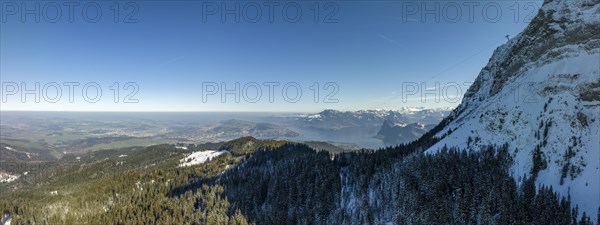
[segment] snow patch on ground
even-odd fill
[[[22,154],[25,154],[29,159],[33,158],[31,156],[32,153],[27,152],[23,151],[20,151],[14,148],[7,146],[3,147],[7,150]]]
[[[0,173],[0,183],[9,183],[19,178],[21,176],[15,175],[13,175],[5,173]]]
[[[198,151],[191,154],[180,160],[180,167],[184,167],[201,164],[209,160],[214,157],[215,157],[224,153],[225,153],[229,152],[225,150],[220,151],[212,150],[208,150],[204,151]]]
[[[18,153],[25,154],[30,160],[31,158],[31,157],[30,153],[21,151],[19,151],[11,147],[5,146],[4,148],[10,151],[16,152]]]
[[[5,214],[3,219],[2,221],[2,225],[10,225],[11,223],[11,221],[12,219],[10,214]]]

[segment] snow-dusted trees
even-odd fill
[[[23,189],[13,197],[0,200],[0,211],[12,215],[13,224],[220,224],[228,225],[267,224],[516,224],[592,224],[589,218],[578,217],[578,209],[572,207],[568,196],[559,196],[549,187],[535,188],[535,175],[524,178],[518,186],[508,172],[512,162],[507,146],[487,147],[474,152],[445,148],[434,154],[424,154],[414,149],[414,143],[375,151],[370,150],[332,155],[324,151],[317,152],[302,144],[251,141],[261,148],[251,149],[247,142],[236,142],[241,151],[221,155],[205,163],[189,167],[177,167],[179,157],[153,168],[128,170],[106,177],[84,182],[70,188],[70,196],[58,196],[51,198],[23,198],[32,194]],[[73,210],[77,207],[99,209],[93,211]]]
[[[590,224],[586,219],[578,220],[571,210],[570,199],[559,196],[550,188],[544,187],[536,190],[534,177],[526,178],[519,187],[507,171],[512,164],[507,145],[496,147],[491,146],[476,152],[468,152],[457,149],[443,149],[437,154],[403,153],[410,150],[394,149],[339,154],[332,161],[326,153],[315,153],[301,145],[297,145],[275,150],[257,152],[238,170],[229,171],[221,177],[220,184],[230,188],[225,191],[233,205],[240,207],[243,213],[259,224],[359,224],[384,224],[390,222],[397,224],[568,224],[577,223]]]

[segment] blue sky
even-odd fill
[[[114,2],[82,2],[73,8],[72,22],[69,17],[69,7],[60,3],[53,5],[45,1],[30,1],[22,3],[4,2],[0,5],[0,52],[1,110],[100,111],[288,111],[292,112],[319,111],[326,108],[346,110],[411,107],[452,107],[458,104],[456,94],[462,95],[486,63],[496,47],[506,42],[505,35],[514,36],[523,30],[540,5],[542,1],[426,1],[352,1],[327,3],[314,1],[280,2],[274,8],[271,22],[268,15],[270,2],[229,1],[225,2],[196,1],[154,1],[119,3],[116,24]],[[96,103],[87,102],[82,93],[83,85],[92,83],[103,92]],[[223,84],[233,90],[237,82],[240,86],[236,103],[234,94],[225,95],[225,103],[221,99],[221,87],[212,96],[207,88]],[[441,95],[439,102],[434,101],[432,93],[421,99],[423,81],[430,94],[437,82],[448,90],[448,95]],[[37,81],[39,86],[40,103],[34,101],[34,94],[26,94],[25,104],[21,100],[22,84],[33,90]],[[138,103],[123,103],[124,98],[135,88],[123,89],[127,82],[133,82],[139,90],[129,100]],[[73,102],[69,102],[66,82],[77,82],[80,86],[74,86]],[[34,9],[38,3],[40,22],[35,22],[37,13],[21,15],[21,11]],[[222,16],[223,6],[232,9],[238,3],[240,11]],[[273,99],[269,100],[269,88],[264,82],[275,83]],[[55,84],[62,86],[59,100],[53,103],[58,91]],[[260,7],[262,17],[256,17],[256,7]],[[303,14],[296,18],[297,5]],[[88,89],[88,95],[96,96],[96,92]],[[257,84],[261,89],[261,96],[257,95]],[[296,89],[302,90],[302,96],[296,95]],[[95,16],[99,8],[103,16]],[[119,83],[116,95],[114,82]],[[16,83],[19,88],[18,93],[13,89]],[[57,16],[57,5],[62,13]],[[287,90],[287,99],[281,94]],[[235,22],[236,13],[241,21]],[[113,102],[117,94],[119,103]]]

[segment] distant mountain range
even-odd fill
[[[325,110],[321,112],[308,114],[256,114],[164,113],[148,114],[135,118],[127,114],[111,113],[99,115],[94,114],[45,112],[41,113],[3,113],[3,122],[0,126],[1,136],[0,142],[18,150],[45,149],[48,156],[33,151],[29,156],[3,148],[0,161],[15,161],[19,160],[34,161],[41,157],[43,159],[59,157],[65,153],[138,146],[147,146],[164,143],[200,143],[225,141],[245,136],[251,136],[262,139],[286,139],[300,142],[309,141],[327,142],[346,149],[369,148],[378,148],[405,142],[419,137],[429,126],[398,138],[396,134],[380,131],[385,120],[397,124],[407,124],[418,123],[427,125],[438,123],[451,109],[402,108],[397,110],[371,110],[349,111]],[[94,117],[102,118],[94,121]]]
[[[377,148],[405,143],[417,139],[438,123],[451,112],[452,108],[437,108],[433,109],[421,108],[401,108],[397,110],[370,110],[348,111],[340,111],[328,109],[318,113],[308,114],[296,114],[285,117],[288,121],[282,122],[288,126],[307,132],[314,132],[322,135],[311,138],[319,138],[323,137],[328,138],[345,137],[345,139],[336,139],[335,141],[356,143],[365,147]]]
[[[419,123],[434,124],[442,120],[453,108],[437,108],[433,109],[421,108],[401,108],[397,110],[370,110],[348,111],[341,111],[328,109],[316,114],[301,114],[295,115],[298,125],[321,130],[332,130],[332,131],[350,128],[360,127],[365,128],[380,128],[384,121],[388,120],[394,123]]]

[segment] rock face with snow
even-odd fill
[[[600,205],[600,38],[600,3],[594,0],[546,0],[537,15],[523,32],[495,50],[488,64],[483,68],[461,103],[444,122],[443,127],[435,136],[442,139],[426,151],[430,153],[437,152],[442,146],[466,148],[476,150],[481,146],[509,144],[514,160],[511,173],[518,182],[523,176],[537,176],[536,184],[550,186],[564,196],[570,195],[574,204],[578,205],[580,210],[594,217]],[[541,153],[534,164],[534,157],[536,152]]]

